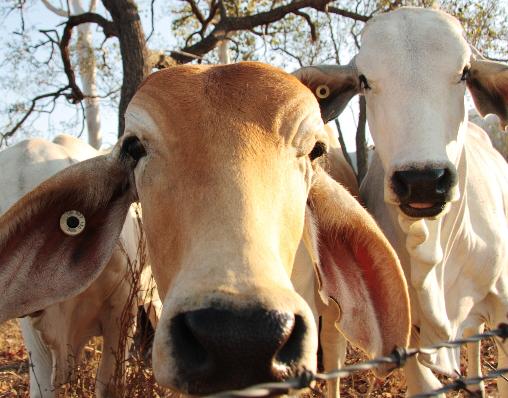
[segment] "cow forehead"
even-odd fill
[[[246,62],[237,64],[214,66],[190,65],[173,67],[154,73],[141,86],[129,105],[126,114],[126,128],[131,130],[142,129],[145,136],[161,135],[175,138],[179,135],[185,135],[188,141],[192,141],[195,135],[199,135],[201,140],[205,134],[214,134],[215,140],[220,139],[221,132],[227,136],[233,127],[253,126],[258,130],[268,134],[279,133],[283,135],[289,135],[293,132],[295,123],[300,123],[310,115],[320,115],[319,106],[311,92],[294,77],[276,68],[256,62]]]
[[[449,73],[463,68],[470,56],[470,49],[465,39],[463,30],[458,20],[448,14],[438,10],[415,8],[404,8],[374,17],[367,25],[362,34],[362,45],[356,61],[361,73],[365,73],[368,78],[375,79],[385,77],[387,73],[395,78],[403,78],[405,74],[417,74],[421,72],[431,77],[429,72],[445,70]]]

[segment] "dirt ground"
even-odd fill
[[[0,325],[0,398],[29,397],[28,378],[28,354],[24,347],[20,331],[16,321],[10,321]],[[386,398],[405,397],[404,376],[402,370],[397,370],[389,377],[383,380],[377,379],[369,372],[363,372],[341,380],[341,393],[343,397],[381,397]],[[100,339],[94,339],[86,346],[83,363],[78,370],[76,379],[72,384],[61,389],[59,395],[63,397],[93,397],[94,376],[97,363],[100,357]],[[140,361],[131,360],[128,367],[127,386],[121,396],[130,397],[174,397],[172,393],[157,386],[153,378],[151,370]],[[484,372],[489,372],[492,366],[496,367],[496,351],[492,342],[486,341],[482,346],[482,361],[484,365]],[[358,350],[350,349],[348,353],[348,362],[352,363],[366,358]],[[314,391],[310,392],[306,397],[325,397],[325,389],[323,384],[318,384]],[[498,397],[495,382],[487,382],[487,397]],[[458,397],[469,396],[468,394],[452,392],[446,395],[450,397]]]

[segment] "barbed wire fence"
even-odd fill
[[[468,343],[473,343],[495,337],[500,338],[504,340],[508,338],[508,324],[500,323],[497,328],[480,334],[473,335],[469,337],[441,343],[421,348],[395,348],[390,355],[378,357],[367,361],[361,362],[325,373],[315,373],[305,370],[296,377],[282,382],[275,382],[259,384],[240,390],[232,390],[210,395],[206,398],[259,398],[280,395],[296,395],[299,390],[310,388],[315,381],[327,381],[350,376],[355,373],[376,368],[381,365],[393,365],[392,370],[403,367],[409,358],[422,354],[430,355],[435,354],[442,348],[456,348]],[[465,391],[474,397],[480,395],[469,390],[468,386],[478,384],[483,381],[499,378],[508,372],[508,368],[500,368],[480,377],[460,377],[453,382],[431,392],[415,395],[411,398],[421,398],[434,397],[447,392],[456,391]]]

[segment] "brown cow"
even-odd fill
[[[318,276],[309,278],[308,285],[317,287],[321,296],[341,308],[336,325],[347,338],[373,355],[389,353],[396,345],[407,345],[410,324],[407,288],[396,255],[370,216],[347,191],[322,170],[316,160],[328,150],[328,137],[321,119],[319,106],[311,91],[293,77],[277,69],[256,62],[219,66],[178,66],[152,74],[140,88],[127,109],[125,134],[110,154],[69,167],[28,194],[0,219],[0,285],[6,293],[0,311],[3,317],[31,311],[42,301],[55,300],[54,291],[60,283],[68,284],[65,291],[90,283],[113,247],[131,202],[139,200],[143,208],[143,220],[152,267],[164,306],[154,341],[153,364],[157,382],[187,394],[205,394],[271,380],[281,380],[307,369],[316,371],[317,329],[311,307],[295,289],[290,278],[298,246],[303,239]],[[62,213],[75,208],[85,215],[87,225],[81,234],[72,237],[62,233],[57,223]],[[29,274],[32,280],[30,294],[21,291]]]

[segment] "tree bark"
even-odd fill
[[[146,46],[146,41],[136,4],[134,0],[102,0],[104,5],[111,15],[118,32],[123,70],[123,80],[119,108],[119,119],[118,134],[119,138],[124,132],[125,122],[124,116],[126,108],[136,91],[139,85],[150,72],[150,66],[148,62],[149,52]]]
[[[218,49],[218,53],[219,63],[222,64],[227,64],[231,63],[231,61],[228,46],[229,42],[226,38],[226,40],[222,40],[219,44]]]
[[[359,109],[360,107],[358,125],[356,135],[357,168],[358,172],[357,178],[360,185],[365,176],[367,169],[368,164],[367,151],[366,136],[365,132],[366,128],[366,102],[364,96],[359,96]]]
[[[346,143],[345,143],[342,131],[339,120],[335,118],[335,122],[338,133],[338,137],[342,152],[344,157],[351,168],[355,174],[356,176],[355,166],[354,168],[352,160],[347,150]]]
[[[87,23],[78,25],[77,49],[79,66],[79,74],[85,97],[85,112],[88,134],[88,141],[91,146],[98,149],[102,146],[102,139],[100,113],[100,108],[97,89],[96,76],[96,64],[95,55],[93,50],[91,24]],[[72,0],[70,6],[72,10],[72,14],[82,14],[86,12],[82,5],[81,0]]]

